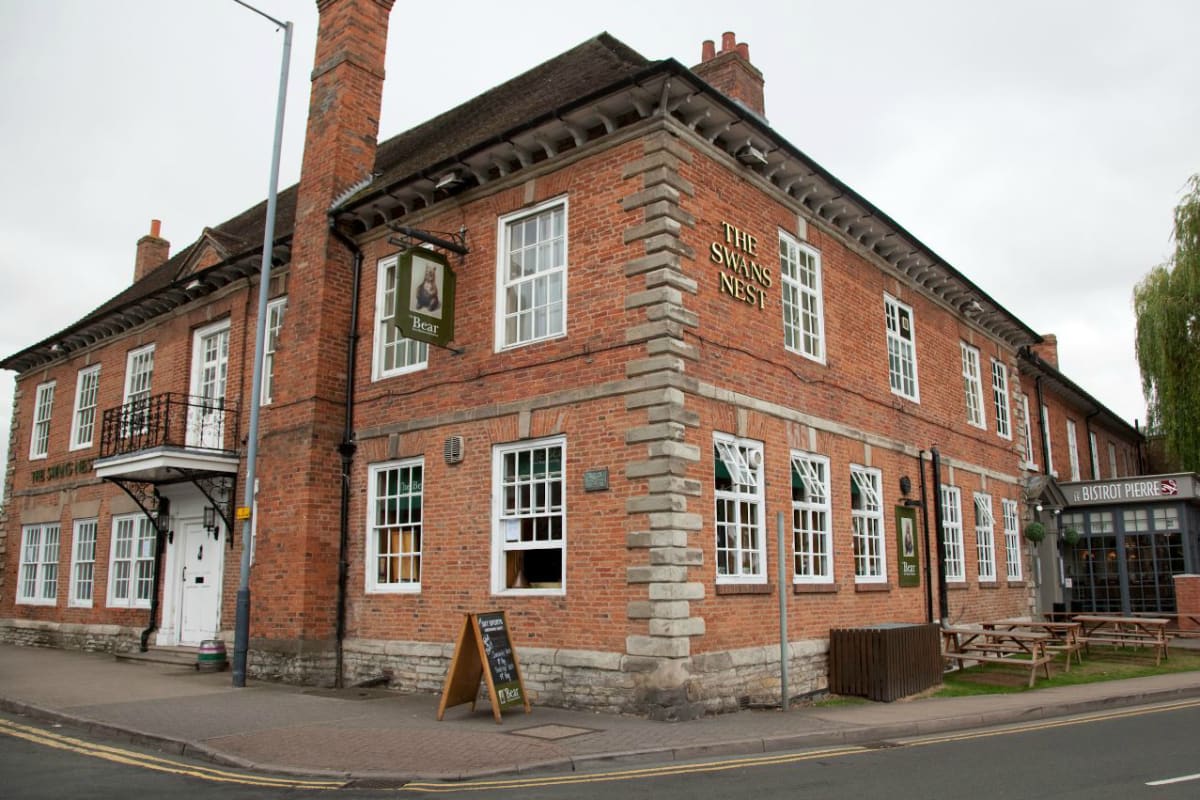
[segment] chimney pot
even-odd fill
[[[712,40],[705,40],[702,44],[702,61],[691,69],[694,73],[724,95],[736,101],[760,117],[765,117],[763,90],[764,80],[762,73],[750,62],[749,46],[746,42],[738,43],[734,32],[728,31],[721,36],[722,48],[718,54],[713,52],[714,46]]]
[[[151,222],[150,236],[155,238],[159,238],[160,234],[161,225],[161,221],[157,219],[152,219]]]
[[[706,62],[715,57],[715,44],[713,40],[709,39],[710,40],[704,40],[702,44],[702,62]]]
[[[733,50],[736,46],[736,37],[734,32],[726,32],[722,34],[721,54]]]
[[[742,58],[747,61],[750,61],[749,48],[747,43],[738,43],[736,47],[737,51]]]

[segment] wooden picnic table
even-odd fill
[[[1155,653],[1156,665],[1160,664],[1162,659],[1168,657],[1166,627],[1171,620],[1163,617],[1151,617],[1108,615],[1086,615],[1074,615],[1073,620],[1082,624],[1082,634],[1080,639],[1087,648],[1091,643],[1102,643],[1122,647],[1151,647]]]
[[[1042,667],[1046,677],[1050,678],[1049,663],[1053,657],[1047,654],[1046,644],[1050,634],[1024,630],[1000,630],[995,628],[963,626],[942,626],[943,657],[964,666],[968,663],[998,663],[1030,668],[1029,687],[1034,685],[1038,667]]]
[[[1041,620],[1030,620],[1015,618],[1008,618],[983,624],[986,627],[991,626],[1000,630],[1026,630],[1049,634],[1045,646],[1046,651],[1055,653],[1060,652],[1065,653],[1065,671],[1069,672],[1071,667],[1071,657],[1074,652],[1077,661],[1082,665],[1082,656],[1083,644],[1081,640],[1082,623],[1071,621]]]
[[[1146,617],[1155,617],[1168,619],[1170,623],[1166,630],[1167,637],[1194,638],[1200,638],[1200,613],[1142,612],[1131,612],[1131,616]],[[1186,629],[1182,627],[1182,620],[1188,620],[1194,627]]]

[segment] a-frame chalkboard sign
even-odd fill
[[[496,723],[502,723],[501,710],[523,705],[526,713],[530,713],[531,708],[523,683],[515,650],[511,645],[505,613],[501,611],[467,614],[447,674],[437,715],[439,721],[443,719],[446,708],[468,702],[474,709],[481,678],[485,679]]]

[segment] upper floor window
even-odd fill
[[[944,571],[947,582],[964,582],[965,577],[961,499],[961,493],[959,487],[943,485],[939,488],[943,519]]]
[[[791,457],[791,469],[794,564],[794,581],[799,582],[833,582],[829,462],[828,458],[806,453],[793,453]]]
[[[371,466],[370,471],[370,486],[368,531],[367,592],[404,591],[420,590],[423,522],[422,504],[423,494],[423,459],[413,459]]]
[[[60,527],[58,523],[22,526],[21,557],[16,599],[18,603],[44,605],[55,605],[57,597]]]
[[[765,495],[762,468],[762,443],[718,433],[714,435],[714,469],[716,553],[717,582],[762,583],[766,581],[765,512]]]
[[[1070,480],[1075,481],[1079,481],[1081,476],[1080,469],[1080,463],[1077,438],[1076,424],[1072,419],[1067,419],[1066,423],[1070,476]]]
[[[1022,575],[1018,505],[1015,500],[1003,499],[1002,505],[1006,559],[1006,577],[1010,580],[1016,581],[1022,579]]]
[[[1006,439],[1012,439],[1007,366],[994,358],[991,362],[992,370],[992,388],[996,421],[996,431],[999,436]]]
[[[967,421],[975,427],[986,428],[986,424],[984,412],[984,400],[981,376],[980,358],[979,349],[960,342],[961,354],[961,364],[967,413]]]
[[[1108,444],[1108,458],[1110,474],[1110,477],[1114,478],[1118,477],[1117,466],[1117,458],[1115,444],[1111,440]]]
[[[1089,431],[1089,450],[1091,473],[1091,479],[1097,480],[1101,477],[1100,473],[1099,456],[1097,436],[1094,432]]]
[[[978,578],[982,582],[994,582],[996,578],[996,566],[994,536],[994,521],[991,496],[983,493],[974,493],[975,527],[977,550]]]
[[[885,294],[884,298],[886,323],[889,371],[889,381],[892,392],[919,403],[919,395],[912,308]]]
[[[881,487],[881,474],[879,470],[851,465],[851,500],[855,577],[857,582],[886,582],[885,561],[885,549]]]
[[[373,379],[377,380],[425,368],[428,362],[428,344],[403,337],[395,321],[397,306],[397,275],[399,254],[381,260],[378,265],[375,315],[376,319],[376,330],[374,344]]]
[[[96,364],[78,372],[75,402],[75,412],[72,423],[71,442],[70,449],[78,449],[90,447],[93,441],[97,408],[100,365]]]
[[[822,363],[825,356],[823,322],[823,307],[821,281],[821,262],[819,252],[782,231],[779,240],[782,283],[781,299],[782,303],[785,348]]]
[[[109,572],[108,606],[149,608],[153,591],[154,559],[156,532],[153,522],[142,513],[113,518]]]
[[[558,438],[500,446],[493,450],[494,532],[493,590],[497,592],[540,592],[544,594],[562,594],[565,588],[566,528],[565,438]]]
[[[30,449],[30,459],[41,459],[47,457],[51,419],[56,383],[51,381],[39,385],[36,392],[34,416]]]
[[[557,199],[534,208],[501,217],[499,221],[497,300],[497,350],[565,335],[568,251],[567,244],[567,200]]]
[[[1046,466],[1050,475],[1057,477],[1058,474],[1053,465],[1052,449],[1050,433],[1050,426],[1049,411],[1047,405],[1041,404],[1041,429],[1044,443],[1047,462]]]
[[[121,433],[122,437],[144,433],[146,429],[153,372],[155,346],[151,344],[129,352],[127,358],[124,397],[122,408]]]
[[[1023,422],[1025,466],[1031,469],[1036,469],[1036,462],[1034,455],[1032,432],[1033,422],[1031,414],[1027,395],[1021,394],[1019,399],[1021,414]]]
[[[274,358],[278,340],[281,331],[287,304],[287,297],[283,296],[269,302],[267,308],[267,318],[264,331],[262,377],[260,402],[263,406],[272,403],[274,382],[273,377]]]

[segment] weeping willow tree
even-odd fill
[[[1173,235],[1175,250],[1169,261],[1154,268],[1134,289],[1134,305],[1136,320],[1136,351],[1147,405],[1149,433],[1162,436],[1168,457],[1183,471],[1200,471],[1200,177],[1200,173],[1189,180],[1182,200],[1175,209]]]

